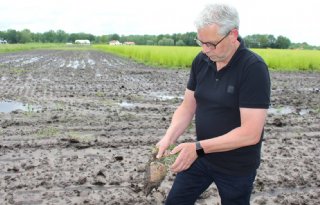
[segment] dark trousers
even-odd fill
[[[166,201],[165,205],[193,205],[197,199],[213,182],[216,184],[221,200],[222,205],[250,205],[250,198],[253,186],[253,183],[256,175],[256,171],[248,176],[232,176],[216,172],[212,168],[204,158],[198,158],[188,170],[178,173],[173,184]]]

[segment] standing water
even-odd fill
[[[14,101],[0,101],[0,112],[7,113],[11,112],[15,110],[32,111],[34,111],[34,107],[32,107],[32,106],[28,104],[24,104],[20,102]]]

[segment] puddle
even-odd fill
[[[42,59],[42,57],[33,57],[33,58],[26,60],[25,59],[22,63],[22,65],[29,64],[36,62]]]
[[[299,111],[299,114],[302,115],[308,114],[310,110],[304,109],[303,109]]]
[[[305,88],[298,88],[299,91],[308,91],[318,93],[320,92],[320,88],[310,87],[309,88],[307,87]]]
[[[51,80],[47,78],[42,78],[41,81],[48,82],[52,81]]]
[[[278,108],[269,108],[268,111],[269,114],[280,115],[284,115],[289,114],[294,112],[294,110],[290,107],[282,107]]]
[[[65,67],[70,67],[74,69],[78,69],[79,65],[80,67],[80,62],[77,60],[73,61],[70,61],[68,65]]]
[[[20,102],[14,101],[0,101],[0,112],[7,113],[9,113],[15,110],[19,110],[31,112],[35,112],[35,111],[39,110],[39,107],[34,105],[26,104]]]
[[[132,108],[135,106],[133,103],[129,103],[124,101],[124,102],[119,103],[120,107],[127,108],[127,109]]]
[[[279,115],[285,115],[289,114],[294,113],[301,115],[305,115],[309,113],[309,110],[305,109],[300,109],[302,110],[298,109],[300,110],[287,106],[286,107],[272,108],[272,107],[268,109],[268,114]]]
[[[158,99],[166,101],[167,100],[179,99],[183,100],[184,96],[178,96],[168,95],[158,92],[153,92],[155,93],[151,93],[151,96],[158,98]]]
[[[92,66],[96,64],[96,62],[94,60],[90,59],[89,58],[88,63]]]

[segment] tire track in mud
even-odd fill
[[[0,100],[12,100],[28,104],[30,108],[0,114],[0,204],[162,204],[171,186],[175,174],[169,173],[157,191],[153,190],[149,196],[145,197],[142,191],[145,164],[149,160],[151,148],[164,133],[170,122],[173,111],[182,99],[189,73],[185,70],[169,70],[150,67],[121,58],[95,51],[48,51],[43,50],[4,54],[0,54]],[[320,138],[319,73],[272,73],[272,106],[266,123],[261,165],[259,169],[252,197],[252,204],[317,204],[319,197],[320,178],[319,174]],[[201,197],[196,204],[220,204],[215,186],[211,186]],[[180,141],[193,140],[194,126],[192,125]]]

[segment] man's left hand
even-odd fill
[[[179,153],[178,157],[177,158],[171,167],[171,171],[176,172],[180,172],[185,170],[189,168],[197,158],[196,147],[195,143],[183,143],[181,144],[180,144],[173,149],[170,154],[174,154]]]

